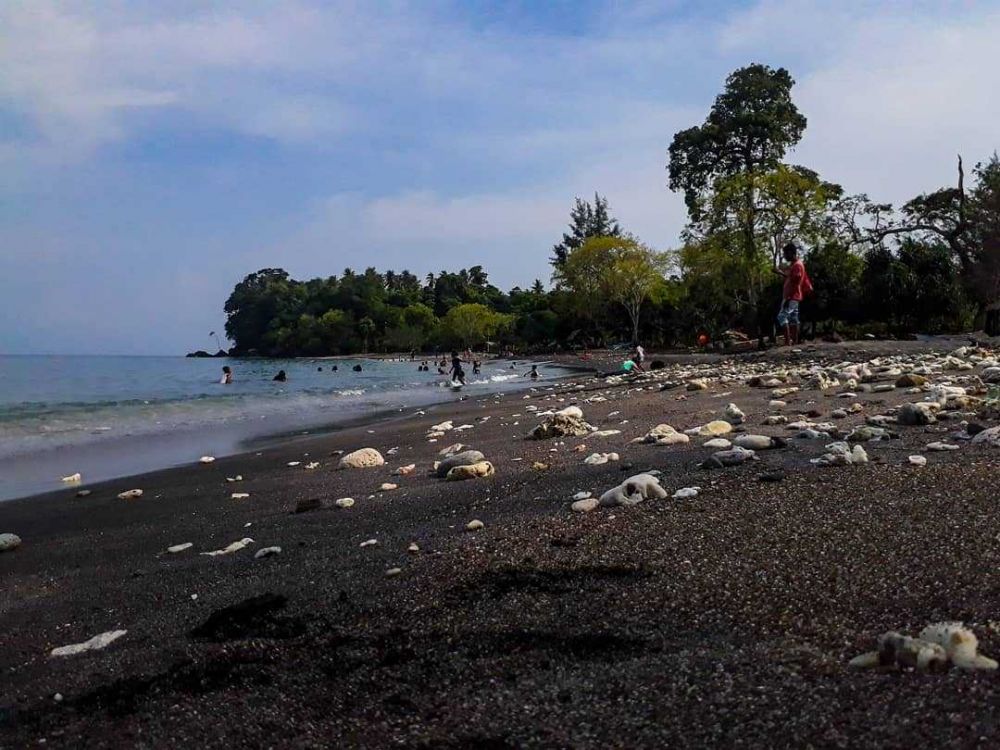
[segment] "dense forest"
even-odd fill
[[[800,140],[808,124],[791,97],[794,81],[788,71],[754,64],[731,73],[704,122],[673,135],[667,166],[669,188],[683,194],[689,217],[676,250],[656,251],[619,224],[605,196],[577,200],[570,213],[569,229],[552,249],[552,288],[537,280],[529,288],[497,289],[482,266],[418,277],[407,271],[345,270],[341,275],[298,282],[280,268],[259,270],[238,283],[225,305],[226,332],[238,354],[317,355],[480,346],[489,341],[523,351],[591,347],[632,340],[659,347],[690,344],[703,332],[713,338],[732,328],[756,337],[770,336],[781,297],[780,278],[772,272],[782,246],[792,240],[801,246],[816,291],[803,302],[803,316],[820,333],[896,335],[961,331],[984,325],[996,335],[1000,297],[1000,160],[995,154],[968,170],[957,158],[955,184],[913,198],[897,209],[861,194],[850,194],[806,167],[786,162],[786,156]]]

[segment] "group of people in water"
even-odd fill
[[[436,363],[437,373],[441,375],[449,376],[452,384],[466,385],[464,364],[472,364],[472,375],[479,375],[481,371],[481,361],[472,358],[470,350],[466,352],[466,359],[461,358],[456,350],[451,355],[451,365],[449,369],[445,369],[449,362],[445,358]],[[227,385],[233,383],[233,373],[231,367],[227,365],[222,367],[222,377],[219,384]],[[285,370],[281,369],[273,376],[272,381],[282,383],[287,382],[288,376]],[[540,376],[536,365],[532,365],[530,370],[523,375],[537,380]],[[418,367],[419,372],[430,372],[430,364],[425,360]],[[355,364],[351,369],[356,372],[363,372],[362,364]],[[330,367],[332,372],[338,372],[339,366],[335,364]],[[510,369],[515,369],[518,363],[514,362],[510,365]],[[317,371],[323,371],[323,366],[318,366]],[[636,347],[641,351],[642,347]]]
[[[227,365],[222,367],[222,376],[219,382],[224,385],[233,384],[233,375],[231,367]],[[272,382],[287,382],[288,376],[284,369],[280,369],[272,378]],[[352,369],[355,372],[362,372],[363,368],[361,364],[355,364]],[[335,364],[330,367],[331,372],[339,372],[339,366]],[[318,366],[317,371],[323,372],[323,366]]]

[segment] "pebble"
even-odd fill
[[[118,494],[117,497],[122,500],[130,500],[140,498],[143,494],[143,489],[131,489]]]
[[[377,545],[378,543],[376,539],[370,539],[363,542],[359,545],[362,548]]]
[[[918,466],[925,466],[927,463],[927,458],[921,455],[910,455],[908,458],[908,462],[913,465]]]
[[[394,577],[399,575],[403,572],[401,568],[396,567],[386,570],[385,575],[387,577]]]
[[[572,497],[573,501],[586,499],[591,497],[593,494],[589,491],[582,491],[577,493]]]
[[[467,531],[474,532],[480,530],[484,528],[484,523],[478,519],[474,519],[468,523],[465,527]]]
[[[243,480],[243,479],[242,475],[237,475],[233,477],[226,477],[226,481],[231,483],[234,482],[238,482]]]
[[[82,479],[82,475],[78,472],[71,475],[65,476],[61,478],[61,481],[65,483],[79,483]]]
[[[184,551],[193,547],[193,543],[188,542],[171,546],[167,548],[167,552],[173,554],[179,553]]]
[[[344,509],[351,508],[355,503],[355,499],[348,497],[344,497],[336,500],[334,504],[339,508]]]
[[[199,458],[199,462],[203,464],[208,464],[212,463],[216,460],[215,457],[206,455]]]
[[[588,497],[577,500],[571,504],[571,511],[584,513],[594,511],[600,504],[598,498]]]
[[[673,493],[673,499],[686,499],[696,497],[699,493],[701,488],[697,486],[687,487],[679,489]]]
[[[927,450],[936,451],[952,451],[959,450],[960,446],[939,441],[938,441],[927,444],[926,448]]]
[[[18,535],[11,533],[0,534],[0,552],[10,551],[15,549],[22,544],[22,540]]]
[[[250,544],[254,543],[253,539],[247,537],[232,543],[226,547],[221,549],[207,552],[200,553],[204,556],[219,556],[231,554],[244,548]]]
[[[250,497],[250,493],[241,492],[231,493],[231,499],[244,499]]]
[[[304,468],[308,470],[313,470],[317,468],[319,468],[320,464],[321,463],[313,461],[305,465]]]
[[[724,438],[714,438],[703,443],[703,447],[715,450],[725,450],[732,447],[732,443],[728,440]]]
[[[282,550],[281,546],[271,546],[259,549],[254,556],[255,559],[260,559],[281,554]]]
[[[83,498],[89,496],[93,492],[88,489],[82,489],[76,492],[76,498]]]
[[[418,553],[420,550],[420,548],[416,542],[412,543],[408,546],[407,551],[411,553]]]
[[[96,635],[85,642],[54,648],[50,653],[51,657],[61,657],[70,656],[89,651],[100,650],[105,648],[118,639],[126,634],[127,630],[113,630]]]
[[[398,489],[398,485],[391,483],[384,483],[380,485],[379,490],[384,492],[391,491]]]

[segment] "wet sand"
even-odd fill
[[[682,429],[719,418],[730,400],[747,412],[749,432],[786,436],[783,426],[762,427],[770,392],[718,381],[702,392],[609,386],[582,375],[561,384],[541,383],[528,400],[516,394],[439,406],[400,420],[299,439],[252,453],[93,486],[90,497],[76,499],[75,488],[0,505],[0,531],[20,534],[22,547],[0,555],[0,746],[111,747],[664,747],[836,747],[995,746],[1000,740],[995,714],[1000,676],[995,673],[853,672],[845,665],[887,629],[915,632],[930,621],[964,619],[979,635],[982,654],[1000,656],[1000,515],[996,511],[1000,451],[966,445],[952,453],[927,453],[926,443],[947,438],[955,424],[899,428],[901,439],[867,445],[870,464],[821,468],[809,463],[828,441],[798,441],[737,467],[706,472],[697,465],[712,453],[696,438],[682,447],[627,444],[661,421]],[[658,469],[666,491],[699,484],[699,496],[574,514],[568,507],[576,491],[600,492],[647,468]],[[525,407],[560,408],[576,401],[590,423],[622,434],[535,442],[522,439],[538,421]],[[458,440],[482,451],[498,470],[492,478],[448,483],[426,475],[441,448]],[[335,450],[399,448],[381,468],[337,471]],[[52,659],[48,651],[116,628],[129,632],[103,651]],[[895,392],[858,394],[865,411],[838,422],[845,429],[913,396]],[[824,415],[848,402],[808,389],[788,397],[787,415],[814,409]],[[293,513],[299,501],[355,498],[353,508]],[[843,347],[768,355],[768,361],[847,356]],[[428,443],[427,429],[446,418],[474,428]],[[619,463],[584,467],[581,460],[592,451],[618,451]],[[203,556],[245,536],[255,542],[229,556]],[[119,501],[116,493],[135,487],[145,490],[139,500]],[[919,451],[929,457],[926,467],[909,466],[906,457]],[[255,560],[254,551],[276,544],[282,553]],[[414,474],[395,478],[392,468],[416,462]],[[194,548],[172,555],[165,548],[188,541]],[[464,530],[472,518],[485,523],[477,533]],[[397,491],[377,492],[383,482],[399,483]],[[779,469],[783,481],[759,481]]]

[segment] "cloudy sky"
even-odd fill
[[[798,82],[793,95],[810,124],[793,158],[850,189],[893,203],[953,181],[956,152],[974,163],[1000,147],[1000,91],[996,79],[996,40],[1000,38],[1000,2],[922,2],[673,0],[366,1],[207,2],[142,0],[0,0],[0,353],[178,353],[212,344],[206,333],[223,328],[222,304],[235,282],[257,268],[279,266],[302,278],[373,266],[419,273],[483,264],[501,287],[548,279],[550,247],[560,236],[575,195],[606,194],[626,227],[661,249],[674,245],[684,218],[681,200],[666,189],[665,154],[674,131],[701,122],[728,72],[751,61],[789,68]]]

